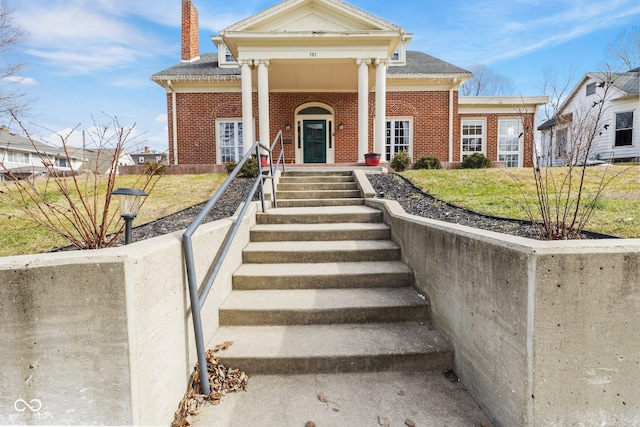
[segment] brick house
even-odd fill
[[[217,52],[200,54],[198,35],[198,12],[190,0],[182,0],[182,62],[151,77],[167,91],[169,126],[169,162],[174,165],[220,165],[229,160],[236,160],[251,145],[243,142],[259,140],[268,146],[282,130],[287,161],[297,163],[355,164],[364,162],[364,155],[369,152],[382,153],[382,162],[388,162],[398,151],[405,150],[415,159],[434,155],[446,164],[454,165],[467,155],[480,152],[511,167],[531,166],[533,137],[537,108],[546,102],[546,97],[459,97],[458,88],[473,75],[466,70],[424,53],[406,49],[413,36],[404,29],[339,0],[286,0],[230,26],[211,37]]]

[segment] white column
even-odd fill
[[[255,142],[254,138],[253,121],[252,109],[253,107],[252,96],[252,75],[251,70],[252,60],[238,60],[238,63],[241,67],[242,106],[243,139],[243,150],[245,154]]]
[[[368,78],[368,67],[371,63],[371,59],[359,59],[355,61],[358,66],[358,162],[364,162],[364,155],[369,151],[368,147],[369,129],[368,125],[369,121],[368,112],[369,85]]]
[[[384,155],[385,151],[386,125],[386,70],[388,62],[388,59],[377,58],[376,61],[376,98],[375,133],[375,152],[382,154],[381,161],[385,162],[386,160]]]
[[[269,104],[269,93],[268,72],[269,60],[257,60],[258,70],[258,95],[259,117],[259,141],[265,146],[269,147],[271,143],[270,137]]]

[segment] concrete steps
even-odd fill
[[[298,263],[258,264],[243,264],[235,273],[233,277],[233,286],[235,290],[294,289],[356,288],[367,287],[371,288],[380,287],[396,287],[409,286],[413,284],[413,273],[402,261],[385,261],[381,262],[347,262],[302,264]]]
[[[364,200],[351,171],[306,171],[288,171],[281,177],[276,194],[279,207],[308,207],[354,205],[364,205]]]
[[[256,217],[257,224],[302,224],[355,223],[378,223],[382,221],[383,216],[381,211],[364,206],[324,206],[318,207],[280,208],[271,209],[264,213],[259,212]]]
[[[384,371],[429,371],[434,370],[445,371],[451,368],[453,355],[451,348],[437,331],[417,322],[398,322],[390,323],[307,325],[269,326],[223,326],[214,334],[213,341],[219,343],[233,341],[232,345],[221,354],[221,361],[228,366],[239,367],[250,374],[304,374],[338,372]]]
[[[243,265],[233,274],[233,291],[222,305],[219,313],[220,327],[212,339],[213,345],[232,340],[234,345],[219,354],[222,362],[242,369],[250,374],[298,374],[395,370],[418,371],[447,370],[452,368],[453,352],[441,335],[430,327],[428,301],[413,288],[413,273],[401,260],[401,249],[391,239],[391,229],[384,224],[381,212],[363,205],[359,190],[343,189],[355,184],[349,172],[296,172],[284,174],[280,186],[290,190],[278,192],[279,207],[256,215],[257,223],[251,231],[250,242],[243,251]],[[322,200],[333,201],[333,205],[284,207],[287,201],[309,202],[301,194],[316,196],[322,193]],[[358,205],[341,204],[343,200],[358,200]],[[343,192],[353,192],[352,196],[345,198]],[[296,199],[282,198],[294,194]]]
[[[251,242],[283,241],[299,239],[306,241],[349,240],[375,240],[390,239],[391,235],[390,229],[387,225],[379,223],[335,223],[331,224],[323,223],[318,224],[266,224],[256,225],[251,231]]]
[[[279,290],[245,291],[236,291],[225,301],[220,310],[220,321],[226,325],[238,326],[253,325],[285,325],[294,324],[298,325],[344,323],[387,322],[406,322],[410,321],[425,322],[428,316],[428,306],[412,287],[399,288],[321,289],[307,289],[283,291]]]

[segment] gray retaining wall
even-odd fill
[[[75,425],[169,425],[186,389],[193,367],[197,361],[185,269],[181,248],[181,232],[109,249],[64,252],[0,258],[0,424]],[[218,327],[218,308],[231,290],[231,274],[241,264],[241,250],[248,243],[250,227],[255,223],[256,204],[252,204],[202,313],[206,342]],[[232,223],[229,219],[203,225],[193,238],[198,278],[202,280]]]
[[[640,339],[640,239],[620,239],[546,242],[495,233],[409,215],[395,202],[368,199],[367,204],[384,210],[386,222],[392,226],[393,237],[402,247],[403,258],[415,272],[416,284],[430,299],[435,326],[445,334],[454,347],[456,372],[477,402],[498,426],[633,425],[640,425]]]

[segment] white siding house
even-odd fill
[[[540,164],[546,166],[566,165],[572,159],[578,163],[585,161],[595,163],[600,162],[640,161],[640,67],[624,73],[609,73],[595,72],[586,74],[559,109],[554,118],[544,123],[538,128],[541,132],[541,151],[539,155]],[[579,138],[590,126],[594,127],[595,137],[584,157],[577,152],[585,149],[584,138]],[[599,112],[600,118],[598,124],[593,123]]]
[[[0,180],[6,179],[8,172],[20,178],[27,178],[34,174],[38,174],[45,173],[48,169],[48,165],[54,166],[55,170],[61,173],[65,173],[78,170],[82,164],[83,160],[81,156],[72,155],[68,156],[58,147],[48,144],[41,143],[11,132],[7,126],[1,126],[0,131]]]

